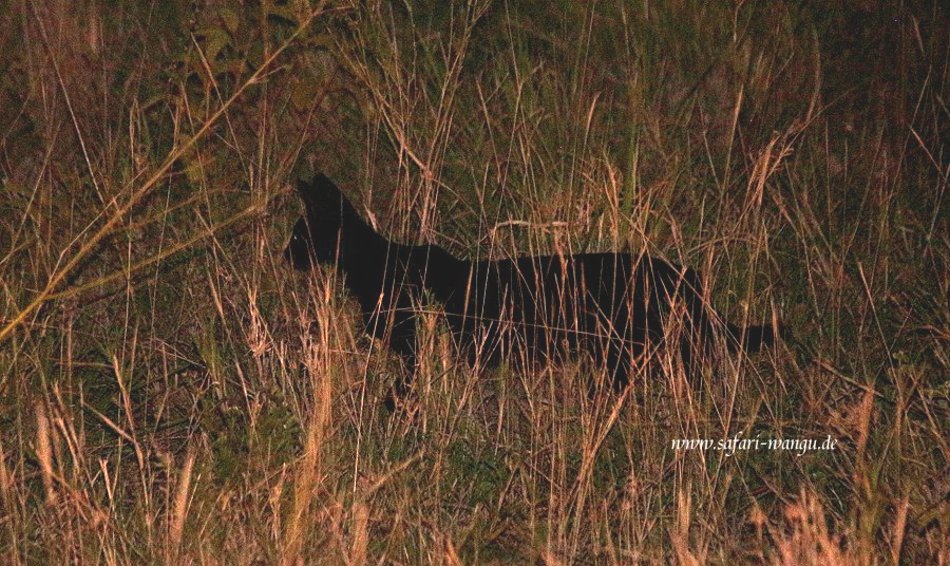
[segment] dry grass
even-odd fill
[[[0,302],[0,550],[3,563],[450,563],[950,563],[950,319],[948,263],[948,13],[939,1],[846,6],[832,14],[793,3],[588,3],[500,2],[368,4],[294,2],[243,6],[180,1],[117,7],[100,2],[12,2],[0,24]],[[521,372],[517,360],[485,372],[460,360],[434,304],[420,306],[421,370],[410,410],[389,416],[380,402],[398,370],[391,352],[364,336],[336,271],[292,274],[279,255],[299,206],[287,187],[316,168],[334,177],[382,232],[406,242],[433,241],[465,257],[607,250],[646,251],[697,268],[720,311],[742,324],[782,319],[795,337],[764,355],[727,360],[690,385],[675,358],[661,352],[636,372],[626,393],[586,392],[601,370],[584,360]],[[827,438],[839,441],[835,452],[672,450],[676,438]]]

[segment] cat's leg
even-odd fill
[[[415,317],[410,314],[397,313],[390,332],[389,340],[391,349],[398,355],[400,362],[399,372],[393,385],[386,397],[385,402],[387,409],[392,412],[402,405],[410,394],[412,383],[418,371],[418,365],[415,321]]]

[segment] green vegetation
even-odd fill
[[[950,14],[944,2],[571,2],[563,1],[375,2],[14,2],[0,5],[0,563],[351,563],[934,563],[950,560],[950,234],[947,191],[950,180]],[[690,386],[665,352],[639,370],[627,394],[587,393],[594,369],[584,361],[525,373],[512,366],[475,374],[457,354],[437,315],[423,317],[423,366],[411,411],[388,416],[381,402],[398,369],[391,353],[362,334],[356,312],[332,268],[294,274],[279,255],[300,206],[290,186],[317,169],[336,180],[382,232],[406,242],[433,241],[464,257],[608,250],[646,251],[698,269],[722,312],[738,322],[781,319],[793,328],[793,338],[764,355],[727,361]],[[673,439],[729,439],[746,438],[838,439],[836,451],[674,451]]]

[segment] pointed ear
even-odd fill
[[[338,209],[342,198],[342,194],[329,178],[319,172],[309,183],[302,180],[298,180],[297,185],[297,190],[308,210],[325,209]]]

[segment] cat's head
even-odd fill
[[[284,252],[284,257],[298,270],[308,269],[315,263],[329,263],[335,261],[339,247],[340,230],[345,216],[352,213],[352,207],[339,189],[331,180],[322,174],[317,174],[311,182],[298,181],[297,190],[305,205],[305,214],[295,224],[289,241]]]

